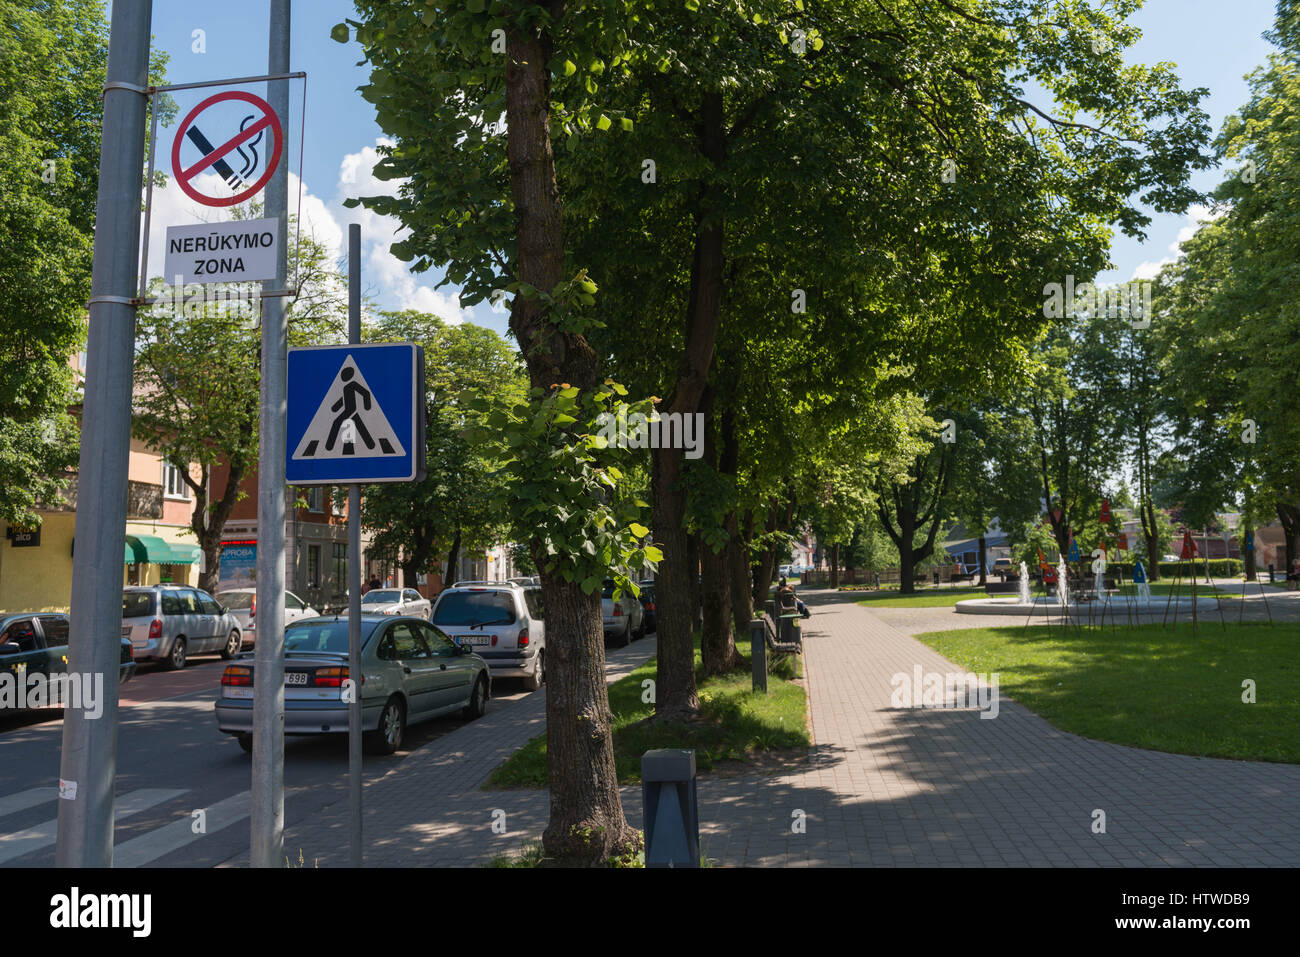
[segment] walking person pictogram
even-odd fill
[[[347,423],[354,425],[355,431],[359,433],[367,449],[375,449],[375,443],[357,409],[358,397],[367,413],[371,408],[372,398],[370,391],[365,386],[353,381],[355,371],[351,368],[345,367],[340,374],[345,383],[342,396],[330,407],[332,412],[339,412],[332,425],[325,446],[326,451],[333,451],[341,429]],[[344,429],[344,454],[351,454],[347,446],[354,445],[353,429]]]

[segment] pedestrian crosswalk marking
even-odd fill
[[[57,817],[13,834],[0,834],[0,864],[50,846],[57,841]],[[114,803],[114,820],[119,820],[188,793],[186,789],[139,789],[117,798]]]
[[[11,795],[0,798],[0,817],[20,812],[55,799],[57,795],[57,789],[52,786],[31,789]]]
[[[307,427],[292,456],[294,460],[311,459],[376,458],[406,455],[405,450],[352,356],[348,354]]]
[[[189,814],[164,826],[155,829],[115,847],[113,857],[113,867],[118,868],[140,867],[204,837],[237,823],[251,815],[251,791],[245,791],[205,808],[205,832],[196,834],[193,827],[193,817]]]

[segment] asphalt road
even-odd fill
[[[223,664],[216,656],[201,656],[180,672],[169,672],[147,664],[121,690],[116,796],[115,866],[213,866],[248,849],[250,760],[233,738],[218,731],[213,711]],[[0,717],[0,868],[53,866],[57,815],[56,799],[63,723],[60,710]],[[347,741],[341,736],[285,739],[285,819],[288,826],[336,801],[347,800]],[[364,774],[367,782],[389,772],[413,752],[464,724],[458,714],[408,728],[402,750],[388,757],[365,755]],[[517,679],[495,680],[489,709],[508,707],[529,694]],[[201,841],[193,830],[198,822],[206,829]]]

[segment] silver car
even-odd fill
[[[238,588],[219,591],[215,596],[216,600],[227,608],[239,623],[246,647],[254,643],[256,635],[256,588]],[[316,617],[319,613],[292,592],[286,591],[284,595],[284,624],[301,618]]]
[[[242,630],[236,618],[207,592],[190,586],[165,585],[127,587],[123,592],[122,637],[131,639],[136,661],[158,660],[170,669],[183,669],[190,654],[219,653],[227,660],[240,652],[243,642]]]
[[[393,615],[414,615],[430,620],[432,603],[412,588],[382,588],[372,590],[361,596],[362,613]]]
[[[602,592],[602,615],[605,638],[615,647],[626,647],[631,641],[640,639],[645,636],[644,608],[637,597],[626,591],[621,591],[617,599],[613,596],[618,586],[611,580],[605,580]]]
[[[464,581],[441,591],[433,613],[433,623],[448,633],[457,644],[471,648],[488,662],[493,678],[522,678],[526,689],[533,691],[541,687],[545,679],[546,634],[541,588],[508,582]]]
[[[367,751],[389,755],[399,748],[407,726],[456,711],[469,721],[485,714],[492,683],[486,663],[468,648],[458,646],[421,617],[362,615],[362,723]],[[299,620],[285,628],[285,673],[284,734],[289,735],[347,733],[349,677],[347,616]],[[215,711],[219,729],[236,737],[245,752],[252,749],[254,657],[248,652],[225,667]]]

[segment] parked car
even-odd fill
[[[998,558],[994,562],[990,570],[991,574],[998,575],[1003,583],[1010,579],[1018,579],[1019,575],[1018,569],[1014,566],[1010,558]]]
[[[538,690],[545,680],[546,639],[541,587],[504,582],[465,581],[443,590],[437,598],[432,621],[458,644],[471,648],[485,660],[494,678],[522,678],[527,690]]]
[[[372,590],[361,596],[362,614],[405,615],[413,615],[430,620],[432,603],[412,588],[381,588]]]
[[[228,659],[239,653],[243,644],[243,634],[238,620],[223,606],[205,591],[191,586],[165,585],[127,587],[123,593],[122,637],[132,639],[136,660],[160,660],[169,669],[183,669],[190,654],[220,653],[223,659]]]
[[[390,754],[400,748],[407,726],[457,711],[469,721],[484,715],[491,692],[491,678],[485,661],[466,647],[458,646],[441,631],[420,617],[364,614],[361,625],[361,691],[363,742],[371,753]],[[285,628],[285,735],[339,734],[348,732],[348,703],[344,684],[349,678],[349,623],[346,615],[298,620]],[[234,736],[245,751],[252,751],[255,663],[252,653],[244,653],[224,668],[215,713],[219,729]]]
[[[602,615],[605,638],[616,647],[625,647],[633,640],[639,639],[645,635],[644,611],[640,601],[627,592],[622,592],[617,599],[614,598],[615,584],[612,580],[605,580],[602,592]]]
[[[217,601],[226,607],[239,623],[246,647],[255,643],[256,615],[256,588],[239,588],[220,591],[214,596]],[[318,612],[293,593],[286,591],[284,621],[285,625],[302,618],[318,616]]]
[[[50,676],[66,672],[69,635],[69,618],[66,614],[23,612],[0,616],[0,675],[11,674],[25,683],[25,691],[10,703],[0,696],[0,711],[16,710],[20,702],[27,701],[34,692],[33,676],[40,676],[40,680],[48,682]],[[132,642],[122,637],[119,659],[119,684],[129,681],[136,671]],[[49,685],[41,690],[43,700],[50,701]]]
[[[652,579],[639,582],[641,590],[638,597],[644,613],[643,634],[647,634],[657,631],[657,620],[655,602],[655,581]]]

